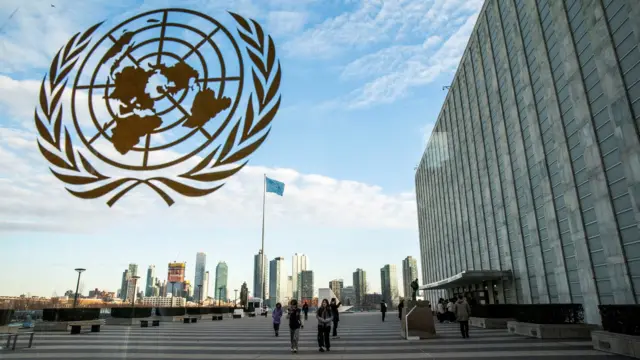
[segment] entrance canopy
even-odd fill
[[[424,285],[419,288],[421,290],[427,290],[446,289],[460,287],[464,287],[468,285],[477,284],[481,283],[485,281],[501,280],[505,278],[511,278],[512,274],[511,271],[489,270],[467,270],[445,279]]]

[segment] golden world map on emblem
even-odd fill
[[[176,165],[201,152],[219,137],[233,117],[241,97],[243,81],[243,63],[239,47],[230,32],[220,23],[212,18],[197,12],[179,9],[170,9],[149,12],[134,17],[114,27],[95,43],[79,67],[72,92],[72,116],[78,135],[88,150],[101,160],[111,165],[128,170],[156,170]],[[89,114],[90,119],[81,118],[80,113]]]

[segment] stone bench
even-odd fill
[[[71,328],[70,334],[80,334],[84,328],[85,329],[90,328],[90,332],[100,332],[101,326],[104,322],[101,320],[91,320],[89,321],[84,321],[70,322],[66,325]]]
[[[609,353],[617,354],[640,359],[640,336],[635,336],[610,332],[606,331],[596,330],[591,332],[591,337],[594,349],[597,350]]]
[[[507,329],[510,334],[514,334],[541,339],[591,339],[591,331],[598,329],[598,325],[584,324],[539,324],[514,321],[507,321]]]
[[[511,318],[489,318],[473,317],[469,317],[469,325],[472,326],[487,329],[506,329],[508,321],[515,321]]]
[[[15,351],[18,338],[22,335],[27,336],[29,336],[29,340],[28,344],[26,348],[31,348],[32,346],[34,336],[34,332],[20,332],[16,333],[0,333],[0,338],[6,338],[5,348],[10,350]]]
[[[197,322],[200,318],[200,316],[198,315],[196,316],[186,316],[183,318],[183,322],[184,324],[193,323],[197,323]]]
[[[159,327],[160,323],[160,320],[150,320],[146,319],[148,320],[140,320],[140,323],[141,327],[149,327],[149,321],[152,321],[152,327]]]
[[[218,321],[223,320],[223,315],[219,314],[215,314],[217,315],[213,315],[212,318],[213,321]]]

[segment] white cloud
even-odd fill
[[[406,0],[389,1],[375,0],[361,0],[356,11],[344,13],[326,20],[315,27],[309,29],[284,44],[284,50],[293,56],[309,57],[316,58],[323,57],[327,58],[359,48],[405,38],[409,36],[421,35],[428,32],[438,31],[453,18],[454,19],[467,12],[478,12],[484,0],[428,0],[424,1]]]
[[[7,23],[0,36],[0,71],[5,74],[26,71],[34,69],[45,69],[49,66],[51,59],[61,46],[65,44],[72,35],[88,26],[104,20],[104,17],[112,12],[121,13],[129,9],[129,2],[122,0],[116,0],[107,2],[92,0],[78,2],[69,0],[55,1],[55,7],[51,7],[51,1],[42,0],[22,1],[9,1],[5,4],[5,11],[19,9],[17,13]]]
[[[366,83],[338,98],[324,103],[319,107],[361,108],[379,104],[391,103],[407,95],[412,87],[422,86],[431,82],[440,75],[454,73],[472,30],[484,0],[430,0],[420,1],[400,0],[391,2],[362,0],[354,11],[340,14],[306,30],[283,45],[283,49],[291,56],[335,59],[339,55],[348,55],[357,51],[366,53],[344,66],[340,75],[342,80],[356,81],[366,79]],[[374,48],[374,52],[366,51]]]
[[[185,224],[197,223],[199,219],[210,226],[241,226],[249,218],[260,216],[262,196],[262,178],[264,173],[286,183],[285,196],[273,201],[274,210],[269,216],[286,218],[289,225],[360,228],[415,228],[416,218],[413,194],[387,194],[380,187],[359,182],[335,179],[315,174],[302,174],[292,169],[265,168],[258,166],[248,166],[235,176],[219,191],[204,198],[184,198],[174,194],[176,205],[169,210],[159,197],[147,188],[140,186],[119,201],[113,209],[107,209],[106,198],[95,200],[80,200],[67,193],[63,184],[48,171],[49,164],[40,155],[36,145],[33,125],[28,130],[5,127],[0,127],[0,196],[3,200],[0,204],[0,231],[19,231],[25,229],[39,229],[43,231],[86,231],[118,221],[132,226],[142,219],[152,219],[151,215],[166,216],[170,210],[173,221]],[[33,104],[17,101],[3,104],[5,112],[17,117],[18,123],[31,122]],[[0,84],[12,84],[13,88],[23,89],[20,96],[36,100],[38,88],[29,81],[17,81],[11,79]],[[111,176],[123,173],[105,166],[95,167]],[[173,156],[172,152],[164,151],[160,156]],[[192,166],[198,159],[194,158],[189,161]],[[110,154],[109,149],[101,149]]]
[[[266,27],[267,31],[276,36],[296,33],[303,29],[307,20],[307,14],[303,12],[289,11],[271,11],[268,15]]]
[[[437,78],[441,74],[455,71],[471,34],[477,17],[477,13],[468,17],[463,25],[445,41],[437,51],[431,53],[430,48],[439,39],[427,38],[424,43],[412,46],[395,46],[384,49],[356,60],[345,67],[343,77],[360,76],[378,72],[383,74],[368,82],[361,87],[351,92],[343,101],[349,108],[357,108],[366,107],[376,104],[391,103],[400,98],[406,96],[411,88],[428,84]]]

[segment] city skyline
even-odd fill
[[[147,271],[141,277],[139,273],[140,264],[131,262],[122,273],[120,285],[112,288],[101,284],[95,284],[87,285],[86,280],[81,280],[79,294],[85,294],[96,289],[103,291],[116,293],[121,298],[131,299],[133,295],[133,290],[129,288],[133,276],[139,276],[136,282],[137,289],[146,297],[149,291],[156,291],[161,296],[161,285],[165,283],[167,295],[172,293],[172,284],[168,282],[168,276],[158,276],[156,263],[147,265]],[[206,265],[207,253],[197,251],[196,258],[200,257],[204,259],[205,284],[208,284],[208,288],[215,286],[215,292],[207,294],[210,298],[217,299],[218,287],[223,286],[222,276],[218,282],[218,274],[223,268],[228,282],[224,285],[228,296],[230,287],[237,290],[244,281],[250,286],[254,286],[252,281],[242,280],[236,285],[229,285],[228,280],[229,268],[225,261],[219,261],[214,269],[216,276],[213,280],[208,275],[210,271]],[[291,288],[293,278],[288,269],[293,268],[293,264],[288,264],[285,257],[275,257],[284,264],[284,276],[281,280],[284,284],[283,292],[286,297],[293,297],[293,292]],[[354,300],[356,292],[356,272],[363,270],[358,268],[352,273],[354,281],[350,283],[345,283],[342,276],[337,277],[326,275],[322,276],[330,280],[326,282],[331,289],[332,283],[339,284],[339,292],[346,287],[352,287],[354,292]],[[70,290],[72,283],[65,289],[53,289],[50,294],[44,293],[34,293],[28,292],[12,294],[0,294],[0,296],[17,296],[29,294],[33,296],[42,296],[47,297],[56,294],[60,294]],[[185,260],[185,281],[191,284],[194,300],[197,296],[197,290],[196,281],[192,283],[187,279],[195,277],[196,269],[191,270]],[[367,288],[371,285],[366,276],[366,271],[363,271],[363,278],[366,283],[362,284],[367,293],[382,293],[382,288]],[[291,258],[302,262],[300,266],[305,268],[309,257],[300,253],[294,253]],[[323,286],[315,280],[316,272],[310,269],[314,295]],[[267,293],[270,297],[271,283],[270,279],[271,265],[272,260],[267,260],[267,267]],[[149,280],[153,280],[154,287],[149,288]],[[174,293],[178,288],[180,284],[176,283]],[[254,298],[254,293],[250,291],[250,296]],[[160,274],[166,274],[166,271],[160,271]],[[207,287],[203,286],[204,294]],[[402,295],[398,292],[398,297]],[[127,292],[122,293],[123,289]],[[402,282],[403,278],[398,280]]]

